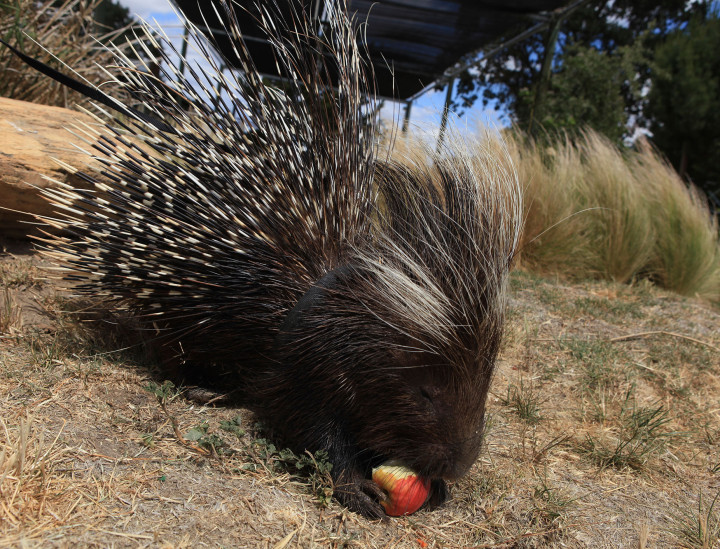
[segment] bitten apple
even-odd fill
[[[430,487],[430,481],[420,476],[413,470],[396,461],[387,461],[372,471],[372,480],[387,492],[388,498],[380,502],[389,516],[397,516],[408,515],[418,510],[425,502],[428,496]]]

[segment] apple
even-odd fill
[[[387,494],[387,499],[379,501],[389,516],[399,516],[412,514],[424,504],[428,496],[430,487],[430,480],[419,476],[416,472],[397,461],[390,460],[372,470],[372,480],[382,488]]]

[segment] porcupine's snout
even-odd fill
[[[415,384],[416,380],[408,380],[406,373],[406,386],[414,402],[410,407],[414,407],[419,411],[416,419],[408,418],[408,439],[404,442],[397,440],[397,448],[407,448],[407,455],[403,457],[398,455],[392,457],[401,459],[417,472],[431,479],[453,481],[465,475],[475,462],[482,448],[484,421],[484,395],[478,394],[476,404],[468,409],[462,406],[467,402],[458,396],[453,379],[442,381],[442,374],[432,381],[426,380],[420,384]],[[440,372],[452,369],[450,365],[446,365]],[[411,367],[407,372],[414,372]]]

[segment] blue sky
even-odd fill
[[[132,14],[145,20],[155,27],[155,22],[163,27],[166,33],[174,42],[179,44],[182,34],[182,25],[168,0],[118,0],[121,4],[129,8]],[[411,124],[414,130],[431,133],[435,133],[440,123],[446,91],[442,91],[429,91],[414,102],[411,112]],[[479,127],[490,126],[497,127],[506,126],[508,122],[499,118],[498,113],[491,109],[484,110],[479,100],[476,106],[471,109],[460,118],[454,117],[453,123],[459,130],[474,133],[478,131]],[[386,101],[386,106],[382,113],[385,118],[393,117],[401,123],[404,115],[404,107],[400,104]]]

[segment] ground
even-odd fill
[[[570,283],[517,270],[512,279],[507,333],[491,391],[485,451],[467,476],[451,486],[451,500],[436,510],[384,521],[369,521],[345,509],[331,499],[323,456],[296,456],[273,446],[248,412],[240,409],[198,405],[171,387],[162,385],[136,348],[116,352],[89,341],[83,326],[42,312],[58,310],[57,288],[38,267],[40,260],[23,247],[9,247],[0,258],[0,547],[390,547],[394,548],[521,547],[720,547],[720,308],[712,304],[663,292],[644,282],[626,286],[597,282]]]

